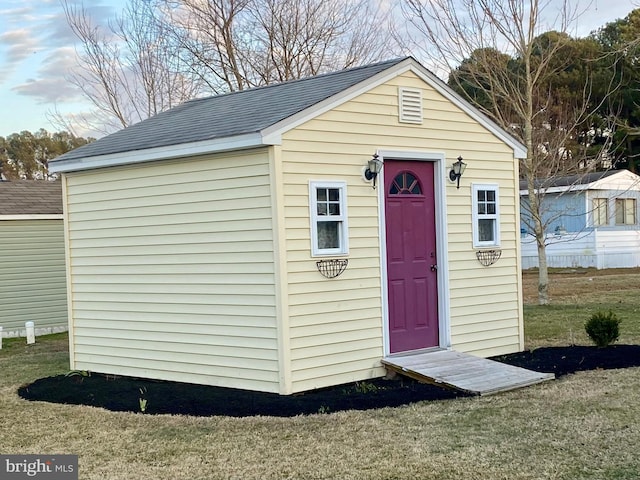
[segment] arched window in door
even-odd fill
[[[407,171],[404,171],[397,174],[390,186],[389,193],[391,195],[422,195],[422,189],[419,180],[411,173]]]

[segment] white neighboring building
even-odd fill
[[[626,170],[613,170],[583,175],[557,178],[539,186],[545,192],[542,198],[542,209],[543,221],[547,226],[547,261],[549,267],[592,267],[600,269],[634,267],[640,266],[640,222],[638,216],[638,202],[640,198],[640,176]],[[521,252],[523,269],[539,267],[536,243],[529,226],[528,192],[525,181],[520,184],[521,210]]]

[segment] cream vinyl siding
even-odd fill
[[[13,336],[24,335],[24,323],[33,320],[38,334],[67,330],[67,309],[63,220],[3,220],[0,216],[0,324],[3,328],[3,336]]]
[[[448,243],[449,255],[451,311],[450,316],[453,347],[462,351],[490,355],[520,350],[521,336],[517,242],[516,163],[510,148],[409,71],[283,134],[282,150],[282,189],[284,196],[291,362],[292,390],[297,391],[383,375],[379,362],[383,354],[383,339],[378,212],[377,192],[362,180],[362,168],[377,149],[445,153],[448,166],[461,154],[468,166],[458,189],[446,182],[449,239]],[[339,278],[328,280],[319,274],[311,254],[309,227],[308,181],[346,181],[348,186],[349,266]],[[471,182],[498,184],[500,196],[500,221],[502,258],[492,267],[484,267],[477,261],[472,243]],[[398,122],[398,87],[422,89],[424,119],[420,126]],[[441,284],[441,293],[448,287]]]
[[[275,392],[279,391],[272,210],[268,151],[261,150],[85,172],[67,175],[67,200],[73,330],[74,336],[72,368],[101,372]]]

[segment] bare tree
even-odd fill
[[[378,3],[372,0],[130,0],[122,14],[105,27],[95,23],[85,8],[70,0],[62,0],[69,25],[80,42],[78,69],[70,73],[69,79],[96,108],[88,117],[74,117],[96,131],[109,132],[147,118],[186,100],[202,95],[224,93],[303,77],[371,62],[386,57],[390,45],[385,13],[377,8]],[[72,127],[60,114],[53,113],[53,121],[72,131]]]
[[[193,65],[194,71],[214,93],[233,91],[300,78],[332,70],[342,69],[380,59],[386,55],[390,44],[383,13],[369,0],[164,0],[164,11],[185,64]]]
[[[178,46],[177,52],[184,64],[190,69],[191,73],[202,81],[210,92],[215,93],[242,90],[248,87],[247,74],[243,68],[243,57],[251,45],[251,34],[245,22],[251,0],[161,0],[167,30]]]
[[[402,9],[413,30],[414,45],[419,46],[424,39],[428,46],[422,50],[437,71],[451,74],[449,82],[487,115],[521,140],[527,149],[527,157],[521,160],[520,175],[526,179],[532,232],[536,240],[539,263],[538,295],[540,304],[548,304],[548,275],[546,251],[546,229],[541,198],[545,190],[536,183],[536,178],[566,175],[575,171],[579,163],[576,154],[580,149],[570,150],[569,145],[575,143],[585,129],[591,128],[592,117],[598,106],[591,103],[591,81],[588,74],[585,82],[573,91],[570,97],[560,99],[553,81],[574,59],[571,49],[571,37],[564,32],[581,16],[568,0],[563,0],[553,11],[550,1],[542,0],[403,0]]]
[[[63,6],[68,23],[80,42],[78,69],[69,73],[69,79],[96,108],[94,116],[99,124],[98,129],[105,133],[124,127],[158,113],[195,96],[201,90],[198,78],[194,76],[181,64],[162,21],[156,17],[153,2],[146,0],[130,0],[122,14],[104,27],[95,24],[85,8],[65,0]]]

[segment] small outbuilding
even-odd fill
[[[50,163],[50,171],[62,174],[69,281],[71,368],[287,394],[385,375],[382,360],[402,353],[454,349],[484,357],[523,350],[523,324],[521,300],[518,159],[525,156],[525,147],[476,110],[411,57],[189,102],[63,155]],[[463,167],[461,176],[451,172],[454,165]]]
[[[66,330],[68,322],[62,194],[61,181],[42,181],[20,180],[16,181],[0,181],[0,325],[3,337],[25,336],[25,322],[33,321],[37,334],[53,333]]]

